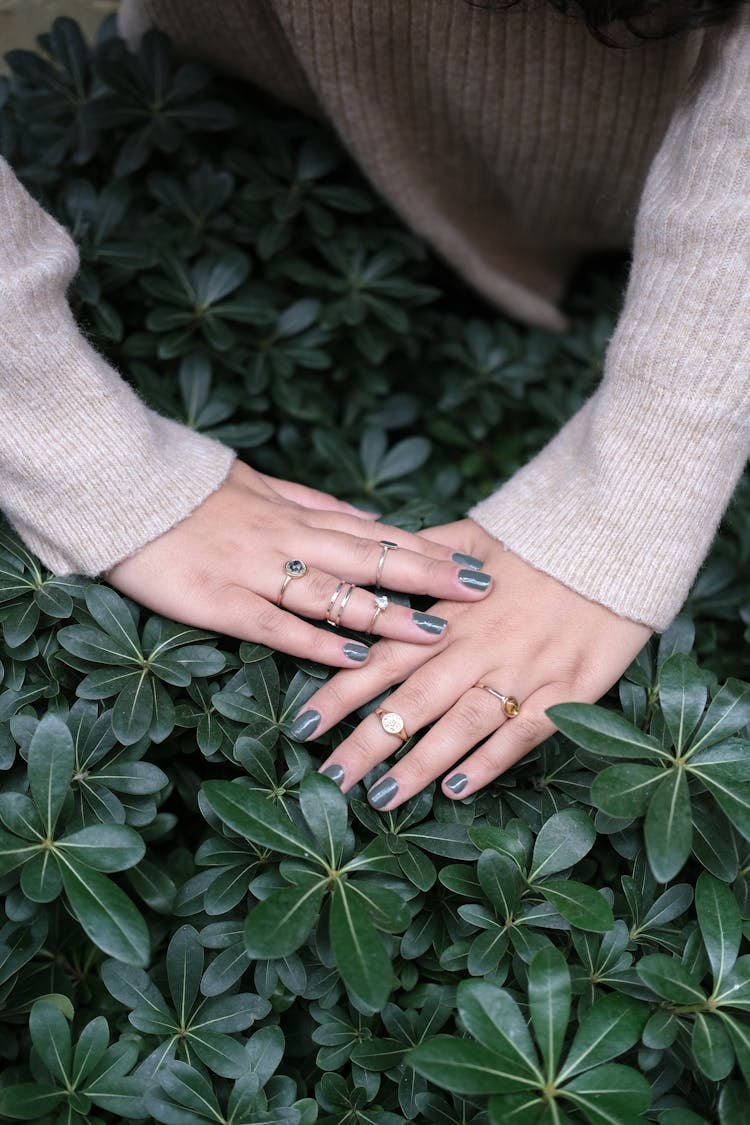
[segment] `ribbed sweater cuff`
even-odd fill
[[[493,495],[474,507],[468,514],[487,531],[526,561],[586,597],[608,607],[616,613],[660,631],[666,628],[682,605],[714,535],[722,513],[743,466],[750,436],[747,418],[708,413],[704,402],[676,403],[673,391],[625,382],[613,397],[599,391],[538,456]],[[606,423],[611,410],[616,415],[617,425]]]
[[[0,456],[0,505],[25,542],[54,573],[100,574],[185,518],[224,481],[235,456],[232,450],[150,410],[80,335],[66,305],[47,311],[44,327],[14,358],[14,379],[0,385],[0,408],[4,422],[4,447]],[[44,372],[44,386],[39,386],[39,372]]]

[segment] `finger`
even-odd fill
[[[436,615],[413,610],[390,601],[383,593],[376,595],[323,571],[308,567],[301,577],[287,582],[285,577],[275,588],[266,578],[255,581],[256,589],[275,602],[281,595],[284,608],[309,618],[324,620],[334,626],[403,640],[422,645],[433,645],[440,639],[447,627],[447,620]]]
[[[283,480],[259,473],[260,477],[281,496],[304,507],[317,510],[335,511],[369,521],[378,520],[378,513],[366,511],[324,492],[296,482]]]
[[[428,660],[433,659],[437,648],[448,643],[447,630],[445,639],[437,642],[435,646],[418,646],[395,641],[381,640],[371,648],[369,660],[363,668],[356,670],[341,670],[319,688],[307,701],[304,708],[295,718],[291,732],[293,737],[301,741],[324,733],[345,717],[380,695],[389,688],[404,681]],[[314,721],[314,729],[310,724]]]
[[[206,606],[180,618],[186,623],[265,645],[284,653],[335,667],[349,668],[361,666],[369,656],[369,646],[347,640],[330,631],[318,628],[281,609],[269,604],[267,600],[235,585],[226,589]]]
[[[374,712],[366,717],[321,766],[323,770],[337,765],[342,772],[338,782],[345,791],[362,778],[376,765],[392,755],[404,745],[404,736],[413,737],[423,727],[436,719],[455,703],[463,692],[465,680],[456,678],[456,667],[467,668],[466,653],[456,652],[458,646],[455,642],[447,653],[439,653],[380,704],[385,713],[399,715],[403,721],[403,731],[394,733],[387,731],[388,723]],[[367,795],[376,808],[390,808],[398,804],[398,774],[396,767],[376,785],[376,794]]]
[[[482,788],[498,777],[543,741],[552,735],[556,729],[545,713],[546,709],[560,702],[569,701],[575,693],[571,685],[559,684],[545,684],[522,701],[518,715],[504,723],[495,735],[491,737],[444,779],[442,789],[446,796],[455,799],[462,799]]]
[[[450,560],[465,568],[480,571],[483,564],[482,560],[461,549],[461,545],[452,545],[426,538],[423,533],[414,533],[379,522],[355,521],[352,517],[336,512],[326,513],[325,520],[320,513],[311,510],[307,515],[307,522],[312,526],[316,526],[325,531],[336,531],[380,542],[386,541],[424,557],[446,561]],[[383,573],[383,584],[387,586],[391,581]]]
[[[397,764],[369,790],[368,797],[370,804],[382,811],[389,811],[402,804],[454,766],[470,750],[494,732],[512,721],[499,698],[476,684],[463,691],[454,704]],[[452,796],[462,796],[469,783],[463,780],[464,775],[455,773],[456,780],[448,790]],[[390,698],[388,706],[398,709],[401,694],[400,690]],[[498,682],[509,682],[508,673],[493,677]]]
[[[451,600],[475,601],[484,597],[491,589],[492,577],[478,569],[479,560],[455,553],[452,560],[426,555],[417,539],[418,552],[406,545],[401,546],[397,529],[387,529],[391,539],[378,540],[369,538],[370,525],[363,525],[366,531],[356,535],[329,530],[318,532],[306,548],[310,562],[332,574],[337,574],[361,585],[368,585]]]

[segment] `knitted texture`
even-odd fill
[[[79,333],[65,300],[65,291],[78,266],[77,250],[66,232],[33,201],[0,158],[0,212],[3,234],[0,240],[0,416],[3,434],[0,449],[0,505],[28,546],[56,573],[100,574],[184,518],[225,480],[234,456],[231,450],[149,410]]]
[[[376,4],[346,0],[236,0],[210,6],[191,0],[125,0],[124,19],[134,33],[150,21],[167,30],[187,54],[199,55],[325,116],[384,197],[487,298],[529,323],[556,330],[565,326],[556,302],[582,252],[631,245],[637,223],[626,304],[606,357],[605,378],[595,396],[540,455],[469,515],[532,565],[622,615],[664,629],[683,603],[748,454],[748,383],[750,379],[750,49],[748,6],[729,25],[617,52],[596,42],[581,23],[536,3],[501,12],[457,0],[381,0]]]

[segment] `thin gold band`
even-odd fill
[[[516,717],[521,709],[516,697],[505,695],[490,686],[483,683],[477,683],[472,686],[482,689],[495,697],[501,701],[505,715],[509,718]]]

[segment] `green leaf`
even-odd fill
[[[511,1073],[526,1080],[526,1085],[544,1084],[536,1053],[526,1022],[514,999],[506,992],[489,983],[481,981],[462,981],[457,988],[457,1004],[463,1024],[473,1037],[497,1058],[501,1058]]]
[[[609,1063],[576,1077],[561,1090],[561,1095],[570,1100],[581,1109],[592,1125],[636,1125],[643,1122],[643,1114],[651,1104],[651,1089],[645,1077],[632,1069],[615,1063]]]
[[[145,735],[151,725],[153,717],[154,701],[149,673],[145,668],[132,674],[125,682],[115,702],[112,714],[112,725],[116,738],[125,745],[132,745]]]
[[[699,1068],[708,1079],[714,1082],[720,1082],[728,1076],[734,1067],[735,1053],[728,1032],[718,1017],[698,1012],[695,1017],[691,1039],[691,1046],[694,1058]]]
[[[600,706],[576,703],[557,705],[547,710],[547,714],[559,729],[570,739],[585,749],[606,757],[646,759],[653,761],[668,757],[655,738],[639,730],[621,716]]]
[[[407,929],[411,921],[411,915],[407,905],[396,892],[369,879],[359,879],[347,882],[347,893],[357,896],[366,910],[371,920],[377,929],[390,933],[400,933]]]
[[[146,850],[145,842],[135,830],[124,826],[111,824],[90,826],[57,841],[56,852],[62,850],[74,860],[104,872],[114,872],[123,871],[135,865],[144,857]]]
[[[750,723],[750,684],[734,679],[729,679],[720,689],[714,697],[696,733],[690,749],[691,755],[700,750],[704,750],[711,746],[740,731]]]
[[[269,1025],[258,1030],[249,1038],[245,1045],[245,1050],[249,1069],[258,1079],[260,1086],[265,1086],[281,1062],[284,1056],[285,1039],[282,1030],[277,1026]]]
[[[26,840],[0,831],[0,875],[4,875],[20,865],[29,861],[39,850],[38,844],[30,843]]]
[[[537,1084],[538,1080],[531,1081],[519,1075],[512,1066],[507,1064],[503,1057],[480,1045],[450,1036],[438,1036],[417,1046],[406,1055],[406,1063],[437,1086],[455,1093],[471,1095],[512,1092],[529,1089]]]
[[[105,1017],[99,1016],[90,1021],[83,1029],[76,1044],[71,1073],[72,1077],[72,1084],[77,1087],[94,1071],[101,1061],[107,1048],[109,1040],[109,1029]]]
[[[315,852],[304,840],[297,829],[287,817],[280,813],[267,797],[257,792],[231,782],[215,781],[204,784],[202,791],[209,805],[220,819],[236,832],[253,842],[283,854],[305,859],[314,858]]]
[[[662,768],[634,763],[622,763],[607,768],[596,775],[591,785],[591,800],[601,810],[611,816],[624,818],[641,816],[645,813],[654,791],[654,786],[665,777],[665,772]]]
[[[270,958],[286,956],[294,952],[305,942],[317,920],[324,892],[324,883],[318,882],[306,888],[294,886],[277,891],[253,908],[245,922],[244,937],[246,951],[254,958]]]
[[[539,885],[536,889],[571,925],[579,929],[594,932],[604,933],[611,929],[614,924],[614,918],[610,906],[598,891],[587,885],[567,879],[550,881]]]
[[[677,753],[681,754],[692,732],[703,714],[708,693],[704,678],[693,660],[681,653],[675,653],[662,664],[659,673],[659,697],[662,711],[674,743]]]
[[[147,964],[150,956],[150,942],[148,930],[142,917],[129,899],[113,882],[89,867],[72,862],[63,854],[59,854],[58,859],[64,887],[71,908],[82,927],[93,943],[106,953],[129,964],[138,966]]]
[[[329,915],[329,936],[337,967],[346,986],[363,1004],[375,1011],[379,1010],[386,1002],[391,989],[393,973],[388,955],[365,909],[343,881],[339,881],[332,896]]]
[[[40,722],[31,741],[28,754],[28,777],[32,795],[49,835],[53,835],[59,814],[69,790],[75,766],[75,755],[72,736],[67,726],[55,715],[47,714]]]
[[[732,777],[725,779],[719,768],[694,768],[691,763],[691,772],[700,778],[701,782],[712,795],[727,818],[745,840],[750,841],[750,786],[737,784]]]
[[[678,960],[665,954],[650,954],[640,959],[636,966],[638,974],[643,981],[656,995],[675,1004],[690,1005],[705,1003],[706,997],[699,980]]]
[[[45,1065],[57,1082],[64,1086],[69,1086],[72,1057],[71,1037],[68,1022],[57,1006],[44,1000],[37,1000],[32,1008],[29,1019],[29,1028],[34,1046]]]
[[[566,809],[549,817],[542,827],[536,839],[529,878],[529,882],[535,882],[573,866],[589,852],[596,839],[596,831],[590,819],[582,809]]]
[[[21,874],[20,886],[23,893],[27,898],[35,902],[45,903],[50,902],[57,898],[62,890],[62,882],[58,867],[54,860],[51,849],[46,848],[39,850],[25,865]]]
[[[74,655],[92,663],[127,667],[131,668],[139,662],[139,656],[134,654],[132,646],[126,641],[120,638],[114,638],[108,633],[93,627],[75,625],[60,629],[57,634],[58,639],[63,648]]]
[[[521,873],[517,865],[506,856],[491,850],[482,851],[477,864],[477,873],[481,887],[490,902],[497,910],[502,919],[507,920],[513,916],[520,902],[522,885]]]
[[[36,1082],[11,1085],[0,1088],[0,1115],[14,1121],[26,1120],[38,1122],[45,1119],[67,1096],[65,1091]]]
[[[570,1014],[571,988],[570,975],[562,953],[551,945],[537,953],[530,963],[528,977],[529,1010],[536,1039],[540,1047],[546,1068],[546,1080],[551,1083],[554,1079]]]
[[[698,878],[695,893],[695,904],[701,935],[712,969],[714,981],[714,991],[719,991],[724,979],[734,966],[738,956],[742,932],[742,922],[737,902],[729,888],[706,872],[702,872]]]
[[[692,823],[690,799],[685,771],[678,766],[667,772],[656,788],[649,805],[644,824],[644,837],[649,864],[656,880],[665,883],[675,877],[684,865],[690,853],[692,844]]]
[[[221,1121],[223,1116],[218,1101],[211,1085],[205,1078],[190,1066],[176,1060],[172,1060],[159,1072],[158,1082],[174,1104],[195,1112],[201,1121],[210,1120]]]
[[[303,780],[300,786],[300,810],[312,834],[320,845],[330,865],[335,868],[340,862],[347,831],[348,810],[346,799],[340,788],[329,778],[317,773],[310,773]]]
[[[93,584],[86,589],[85,596],[87,608],[101,629],[118,642],[127,651],[132,652],[134,659],[139,660],[143,657],[139,638],[133,619],[123,599],[109,586]]]
[[[649,1015],[648,1006],[627,996],[613,993],[596,1001],[582,1016],[564,1064],[557,1077],[558,1084],[579,1073],[601,1065],[626,1052],[639,1041]]]
[[[185,1026],[197,996],[204,965],[204,952],[194,927],[186,924],[179,928],[171,938],[166,955],[166,966],[170,992],[179,1020]]]

